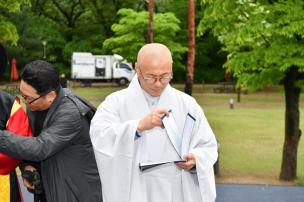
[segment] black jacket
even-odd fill
[[[89,106],[85,104],[72,93],[66,89],[60,89],[58,95],[48,111],[44,121],[42,130],[40,134],[35,134],[35,129],[33,126],[33,134],[38,136],[30,138],[11,135],[9,132],[5,131],[0,136],[0,151],[17,158],[31,161],[40,162],[42,179],[47,201],[50,202],[98,202],[102,201],[102,197],[101,184],[93,151],[89,135],[90,120],[86,116],[93,112]],[[29,112],[31,125],[35,124],[35,113]]]
[[[6,128],[6,124],[9,118],[12,106],[15,99],[13,96],[5,92],[1,91],[0,92],[0,129],[2,130]]]

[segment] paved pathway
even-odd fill
[[[277,202],[304,202],[304,186],[300,187],[301,186],[282,186],[260,185],[248,185],[226,184],[217,184],[217,198],[216,202],[272,202],[270,201]],[[33,196],[27,192],[21,183],[24,195],[24,202],[33,202]]]
[[[223,184],[217,184],[217,198],[216,202],[273,202],[304,202],[304,186],[283,186],[261,185],[245,185]]]

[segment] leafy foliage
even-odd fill
[[[222,44],[218,42],[217,38],[210,34],[207,33],[203,36],[196,35],[195,58],[194,82],[198,83],[205,82],[211,83],[210,82],[214,83],[220,81],[224,79],[225,69],[221,66],[225,63],[227,54],[225,51],[221,51]],[[173,12],[177,18],[181,20],[180,25],[181,29],[176,36],[176,40],[183,46],[187,47],[188,31],[188,11],[187,7],[188,3],[188,0],[163,0],[156,4],[154,9],[160,12]],[[204,6],[199,2],[201,1],[196,1],[195,22],[196,26],[198,25],[203,16]],[[183,82],[185,79],[185,68],[180,68],[174,72],[174,80],[176,81]],[[187,60],[186,53],[183,56],[183,63],[186,67]]]
[[[19,35],[17,46],[7,46],[9,58],[16,57],[19,69],[32,60],[43,58],[43,48],[42,41],[47,41],[46,50],[47,59],[58,67],[60,71],[69,74],[71,56],[73,52],[90,52],[94,54],[112,54],[113,50],[102,45],[104,41],[112,37],[117,37],[116,33],[110,29],[112,25],[119,22],[123,15],[116,13],[120,8],[131,8],[139,13],[147,8],[146,0],[133,1],[135,0],[80,0],[30,0],[32,7],[24,6],[20,7],[21,12],[8,14],[8,9],[0,9],[0,15],[5,16],[4,20],[0,19],[0,24],[5,21],[18,28],[8,26],[4,28],[0,28],[0,42],[3,42],[3,37],[8,38]],[[178,29],[173,32],[168,28],[166,24],[161,25],[155,24],[154,33],[159,32],[157,41],[174,42],[171,47],[187,47],[187,0],[155,0],[155,12],[164,16],[160,22],[165,23],[172,18],[174,12],[175,18],[171,24],[176,21],[174,29]],[[198,82],[204,81],[208,82],[213,81],[215,82],[224,77],[224,69],[221,67],[226,56],[224,51],[218,51],[221,46],[211,34],[202,37],[197,35],[196,58],[194,79]],[[139,41],[141,43],[126,43],[127,53],[135,58],[139,47],[146,42],[146,34],[147,28],[145,22],[147,19],[144,14],[135,27],[128,32],[124,40]],[[178,54],[175,50],[174,57],[174,81],[183,82],[185,77],[185,68],[187,61],[185,49]],[[202,15],[199,11],[203,9],[198,0],[196,6],[196,23],[197,25]],[[139,37],[127,39],[133,31]],[[6,41],[10,44],[14,41],[17,42],[18,37],[13,40]],[[138,47],[130,51],[133,45]],[[1,34],[5,30],[5,34]],[[167,16],[167,13],[172,13]],[[175,43],[180,45],[176,46]]]
[[[124,0],[86,0],[88,5],[88,9],[92,12],[93,21],[95,21],[99,24],[102,31],[106,38],[111,37],[113,34],[111,27],[118,19],[117,13],[119,9],[124,8],[131,8],[136,9],[134,8],[142,9],[142,3],[144,3],[144,1]]]
[[[270,1],[262,0],[255,1],[249,0],[226,0],[228,1],[213,0],[212,3],[207,3],[203,18],[199,26],[199,33],[203,34],[208,31],[212,30],[212,33],[225,45],[224,50],[229,53],[225,67],[239,78],[239,84],[247,87],[251,89],[258,89],[268,85],[280,83],[284,77],[287,70],[292,67],[297,67],[300,71],[304,72],[304,25],[303,10],[304,2],[300,0],[287,1],[283,0]]]
[[[31,8],[27,7],[22,7],[21,12],[17,15],[12,14],[8,16],[11,22],[17,25],[18,32],[20,36],[17,47],[11,46],[7,46],[10,59],[14,56],[17,60],[18,67],[23,67],[27,63],[33,60],[42,59],[43,55],[44,48],[41,41],[47,41],[46,50],[46,55],[48,60],[55,63],[58,59],[58,55],[60,55],[62,51],[57,51],[64,47],[65,41],[62,34],[59,30],[58,26],[52,21],[42,16],[38,16],[31,12]]]
[[[104,48],[110,50],[114,53],[119,54],[131,62],[135,62],[138,50],[146,43],[147,34],[148,12],[146,11],[137,12],[131,9],[121,9],[117,14],[121,17],[118,24],[114,24],[112,27],[113,32],[116,34],[114,36],[104,41]],[[181,58],[181,54],[187,51],[187,48],[182,46],[182,45],[174,40],[177,32],[180,30],[179,24],[180,22],[173,13],[156,13],[154,16],[154,41],[160,43],[166,44],[172,52],[174,63],[175,61],[175,66],[181,66],[180,62]]]
[[[14,45],[16,45],[17,42],[19,38],[18,35],[16,27],[4,16],[0,14],[0,43],[6,43]],[[30,2],[27,0],[8,0],[10,1],[4,0],[0,0],[0,9],[1,9],[5,12],[18,12],[20,9],[21,4],[27,4]]]
[[[6,20],[3,16],[0,16],[0,42],[9,43],[14,44],[15,45],[19,37],[15,26],[10,22]]]

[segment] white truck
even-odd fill
[[[72,66],[71,79],[81,81],[86,84],[90,85],[92,81],[115,81],[120,85],[124,85],[131,81],[132,77],[134,76],[135,72],[131,64],[125,60],[119,55],[113,54],[115,55],[92,55],[92,53],[86,52],[74,52],[72,56]]]

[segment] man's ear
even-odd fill
[[[55,91],[51,91],[47,96],[47,98],[49,102],[53,102],[55,99],[57,95]]]
[[[137,62],[135,62],[135,70],[137,74],[139,74],[138,70],[139,71],[138,67],[139,69],[139,66]]]

